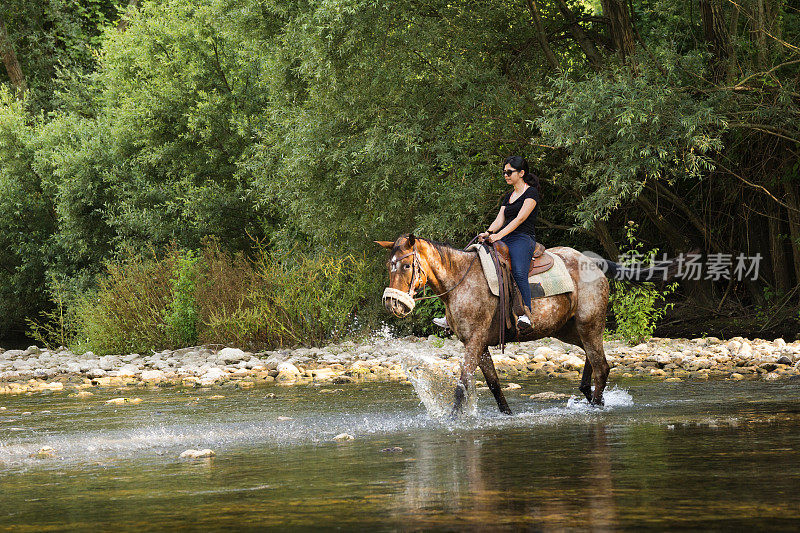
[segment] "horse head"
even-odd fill
[[[398,317],[406,317],[412,312],[415,306],[414,294],[424,288],[427,282],[428,277],[419,248],[424,241],[415,238],[413,234],[401,235],[396,241],[374,241],[379,245],[391,251],[387,264],[390,281],[383,295],[384,304],[389,312]]]

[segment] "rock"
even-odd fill
[[[200,458],[208,458],[216,456],[216,454],[213,450],[209,449],[195,450],[197,449],[188,449],[180,454],[179,458],[189,458],[193,459]]]
[[[744,377],[742,374],[738,373],[732,373],[729,377],[729,379],[735,381],[739,381],[744,379]]]
[[[91,378],[99,378],[104,376],[108,373],[106,371],[100,368],[92,368],[94,369],[90,369],[87,373],[87,376]]]
[[[52,458],[56,456],[56,452],[52,447],[48,446],[44,446],[36,452],[30,454],[29,457],[39,459]]]
[[[399,453],[403,452],[403,448],[396,446],[392,447],[390,447],[379,450],[383,453]]]
[[[32,369],[32,367],[30,363],[24,360],[15,360],[12,365],[12,369],[16,371],[27,371]]]
[[[688,370],[692,371],[696,371],[704,369],[709,369],[714,365],[710,359],[702,357],[689,362],[690,363],[686,366]]]
[[[118,371],[118,377],[134,377],[140,370],[134,365],[130,364],[124,364]]]
[[[285,361],[278,364],[276,369],[278,373],[275,377],[276,382],[284,382],[295,381],[301,377],[301,373],[299,369],[293,364]]]
[[[567,399],[572,396],[569,394],[559,393],[547,391],[548,392],[542,392],[530,395],[530,399],[537,400],[548,400]]]
[[[513,383],[509,383],[502,389],[505,390],[515,390],[520,389],[523,387],[521,385],[511,382]]]
[[[790,365],[792,364],[792,359],[785,355],[781,355],[776,362],[777,364]]]
[[[222,361],[226,363],[237,363],[241,361],[246,358],[245,352],[240,349],[227,347],[221,350],[217,353],[217,358]]]
[[[70,397],[81,398],[81,399],[88,398],[94,396],[94,394],[88,391],[80,391],[78,392],[70,395]]]
[[[350,441],[354,440],[353,436],[346,433],[342,433],[337,435],[331,440],[339,442]]]
[[[331,380],[336,376],[336,372],[332,368],[322,367],[324,368],[319,368],[312,371],[312,376],[315,381],[327,381]]]
[[[131,399],[122,397],[110,399],[105,402],[107,404],[117,405],[130,404],[137,404],[142,402],[142,398],[135,398]]]
[[[165,379],[165,373],[161,370],[146,370],[141,372],[141,379],[144,381],[148,381],[159,382]]]
[[[210,396],[206,399],[212,400],[216,400],[223,399],[226,397],[223,395],[213,395],[211,396]]]
[[[25,351],[28,355],[37,355],[41,353],[41,349],[37,346],[33,345],[28,347]]]
[[[205,373],[201,376],[200,381],[201,386],[209,386],[226,377],[227,377],[227,373],[223,370],[218,368],[211,368]]]
[[[666,379],[665,378],[664,382],[670,382],[668,383],[677,382],[682,382],[683,380],[682,378],[678,377],[670,377]]]
[[[292,417],[284,416],[278,416],[277,419],[279,421],[289,421],[294,420]]]

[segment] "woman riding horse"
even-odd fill
[[[504,159],[503,174],[506,182],[514,188],[503,196],[499,213],[486,231],[478,235],[479,241],[492,243],[501,240],[507,245],[511,261],[512,273],[521,294],[527,313],[531,308],[531,292],[528,280],[528,273],[535,247],[535,223],[539,209],[539,184],[538,177],[530,172],[528,162],[522,156],[511,156]],[[519,318],[518,327],[521,331],[531,328],[531,322],[526,314]],[[440,318],[433,321],[439,326],[448,327],[446,320]]]

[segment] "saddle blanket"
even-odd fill
[[[528,281],[531,286],[531,295],[533,299],[552,296],[559,294],[573,292],[575,289],[573,281],[562,258],[556,254],[544,251],[554,259],[554,265],[546,271],[529,277]],[[483,270],[493,296],[499,296],[499,285],[495,268],[490,254],[485,247],[479,244],[474,244],[466,250],[471,251],[477,251]]]

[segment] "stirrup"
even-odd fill
[[[449,325],[447,321],[446,317],[437,317],[432,320],[434,324],[445,329],[449,328]]]

